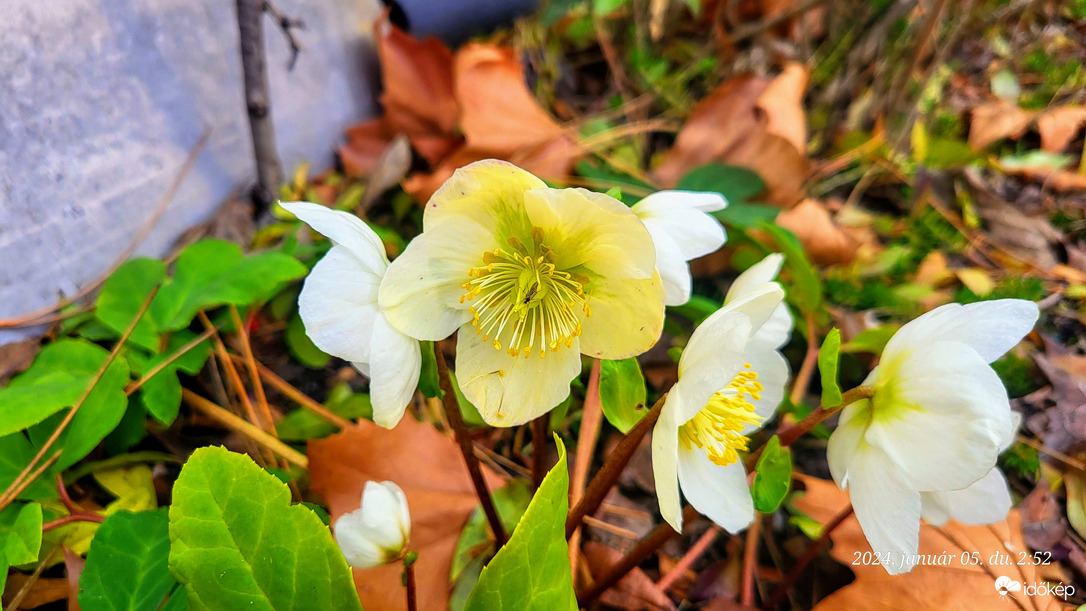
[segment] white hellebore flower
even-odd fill
[[[778,350],[790,336],[791,319],[782,303],[784,292],[773,280],[781,264],[781,256],[771,255],[739,276],[733,285],[722,308],[710,316],[694,331],[678,365],[679,381],[669,390],[652,438],[652,455],[656,489],[663,517],[677,532],[682,530],[680,490],[694,508],[733,534],[744,529],[753,521],[754,511],[746,471],[738,452],[748,450],[749,435],[761,428],[782,400],[790,366]]]
[[[692,279],[687,262],[718,250],[726,242],[726,234],[720,223],[707,213],[724,209],[728,203],[718,193],[679,191],[660,191],[647,196],[630,208],[641,219],[652,238],[656,251],[656,263],[664,288],[666,305],[673,306],[683,304],[690,300]]]
[[[432,196],[424,211],[423,230],[390,266],[378,294],[381,309],[397,329],[419,340],[440,340],[457,330],[456,375],[465,397],[475,405],[486,422],[494,426],[520,425],[552,409],[568,396],[571,380],[581,372],[581,354],[608,359],[630,358],[647,350],[657,341],[663,326],[664,302],[651,235],[629,208],[614,198],[582,189],[552,189],[532,174],[504,161],[485,160],[462,167]]]
[[[299,313],[310,339],[324,352],[349,361],[369,378],[374,422],[391,429],[399,422],[416,389],[421,369],[421,354],[419,342],[393,328],[378,304],[378,292],[389,263],[383,243],[365,222],[353,215],[308,202],[280,204],[315,230],[330,239],[334,245],[316,265],[305,281],[299,300]]]
[[[396,561],[405,554],[410,535],[410,517],[406,498],[402,490],[392,481],[379,482],[369,480],[364,486],[359,509],[339,516],[334,525],[334,536],[349,565],[358,568],[374,567]]]
[[[1005,388],[989,364],[1016,345],[1033,327],[1039,315],[1037,305],[1024,300],[1006,299],[964,305],[950,304],[935,309],[906,324],[889,341],[875,370],[868,377],[864,384],[873,387],[873,395],[846,406],[828,444],[828,462],[835,481],[843,489],[848,487],[855,513],[866,537],[890,574],[908,572],[915,565],[921,516],[937,524],[951,517],[971,523],[990,523],[1004,518],[1011,502],[1001,475],[995,467],[997,455],[1013,440],[1015,425]]]

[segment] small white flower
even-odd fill
[[[738,452],[748,450],[749,435],[761,428],[780,403],[789,374],[788,364],[778,350],[790,335],[791,321],[786,309],[780,319],[784,291],[772,280],[780,266],[780,255],[772,255],[737,278],[722,308],[705,320],[692,335],[679,361],[679,381],[669,390],[652,438],[652,454],[656,488],[663,518],[680,533],[682,528],[680,490],[693,507],[733,534],[747,527],[753,519],[754,511],[746,471]]]
[[[410,517],[406,498],[402,490],[392,481],[379,482],[370,481],[365,484],[359,509],[339,516],[334,525],[335,538],[349,565],[359,568],[373,567],[396,561],[404,555],[410,535]]]
[[[399,422],[416,389],[421,369],[421,354],[419,342],[393,328],[378,304],[378,291],[389,263],[383,244],[376,234],[365,222],[351,214],[308,202],[282,203],[284,208],[332,241],[334,245],[315,267],[307,278],[299,297],[299,312],[309,337],[324,352],[349,361],[370,379],[370,395],[376,424],[391,429]]]
[[[828,444],[828,460],[832,476],[842,489],[848,487],[856,516],[873,550],[891,561],[883,565],[890,574],[909,571],[914,565],[907,560],[917,552],[921,515],[937,523],[949,516],[983,524],[1003,518],[1010,501],[1001,474],[993,469],[998,453],[1012,441],[1015,428],[1005,387],[989,364],[1014,346],[1031,330],[1039,315],[1037,306],[1029,301],[1006,299],[965,305],[949,304],[933,310],[902,327],[887,344],[878,366],[864,383],[875,388],[873,396],[846,406]]]
[[[727,202],[718,193],[679,191],[660,191],[645,197],[631,208],[648,230],[656,250],[656,265],[664,286],[665,304],[671,306],[683,304],[690,300],[692,280],[687,262],[718,250],[726,242],[726,234],[720,223],[708,213],[726,208]]]

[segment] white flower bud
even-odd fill
[[[369,481],[364,488],[359,509],[339,517],[334,524],[335,538],[349,565],[359,568],[373,567],[392,562],[403,556],[410,536],[410,517],[406,498],[402,490],[392,481],[381,482]]]

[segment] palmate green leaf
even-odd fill
[[[37,503],[11,504],[0,513],[0,550],[9,566],[15,566],[34,562],[38,560],[42,542],[42,531],[43,517],[41,505]]]
[[[174,486],[169,528],[171,543],[169,567],[176,579],[184,585],[191,608],[221,611],[244,610],[361,610],[350,570],[329,531],[316,514],[302,505],[291,505],[288,487],[247,458],[218,447],[200,448],[190,456]]]
[[[553,611],[563,609],[575,610],[577,606],[568,559],[568,547],[565,537],[565,522],[568,511],[568,477],[565,448],[557,434],[555,438],[559,453],[559,461],[546,476],[509,540],[484,569],[465,606],[468,611],[515,609],[524,611],[537,610]]]
[[[842,403],[842,394],[837,379],[841,342],[841,334],[839,329],[833,328],[827,335],[820,348],[817,359],[819,368],[822,388],[821,401],[823,407],[836,407]]]
[[[116,357],[83,402],[78,412],[58,440],[56,446],[65,449],[52,469],[59,472],[79,461],[98,445],[120,422],[128,403],[124,389],[130,378],[127,361]],[[81,339],[63,339],[46,346],[28,370],[10,383],[9,388],[18,388],[41,383],[53,377],[56,372],[63,372],[78,379],[77,400],[110,355],[104,348]],[[29,429],[30,442],[39,447],[53,433],[63,416],[56,413]]]
[[[603,414],[611,424],[624,434],[629,432],[641,419],[647,411],[645,407],[646,391],[644,379],[636,357],[620,360],[600,360],[599,391]]]
[[[177,582],[169,571],[167,564],[170,549],[169,520],[166,507],[155,511],[134,512],[122,511],[109,516],[100,526],[91,543],[86,559],[86,564],[79,583],[80,589],[78,600],[83,611],[139,611],[158,608],[172,591],[177,590],[174,596],[185,597],[185,593],[177,587]]]
[[[28,384],[0,389],[0,432],[0,436],[5,436],[22,430],[39,423],[58,411],[74,404],[82,393],[89,381],[86,377],[73,375],[64,371],[53,371]]]
[[[0,438],[0,489],[5,489],[13,483],[18,476],[34,457],[36,450],[23,433],[15,433]],[[17,498],[27,500],[40,500],[58,497],[55,486],[45,478],[38,478]]]
[[[116,333],[119,338],[131,324],[153,288],[164,280],[166,273],[166,265],[163,261],[147,258],[138,258],[125,262],[104,283],[96,303],[96,315],[99,321]],[[158,329],[151,317],[145,314],[136,325],[128,341],[153,352],[158,350]]]
[[[164,330],[176,330],[187,326],[200,309],[227,304],[244,305],[268,299],[286,282],[304,276],[307,271],[305,266],[291,256],[276,252],[270,252],[245,256],[237,245],[223,241],[207,239],[196,243],[183,250],[177,260],[172,278],[165,282],[151,304],[150,313],[157,326]]]
[[[775,434],[767,443],[757,463],[755,476],[752,486],[752,493],[755,509],[762,513],[772,513],[778,508],[788,492],[792,474],[792,462],[789,448],[781,446],[778,438]]]
[[[195,334],[187,330],[181,330],[171,334],[168,345],[163,352],[147,357],[137,357],[136,351],[129,352],[129,357],[134,369],[141,374],[151,371],[161,363],[170,362],[141,385],[139,391],[140,400],[146,412],[164,425],[169,426],[175,420],[180,408],[182,391],[177,372],[183,372],[190,375],[198,374],[203,367],[210,353],[211,347],[210,340],[205,340],[174,359],[177,353],[196,338]]]

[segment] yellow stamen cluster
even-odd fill
[[[563,345],[572,347],[573,339],[581,334],[580,311],[586,316],[592,315],[583,286],[589,280],[577,274],[556,269],[554,253],[543,243],[543,231],[535,226],[532,230],[533,245],[527,249],[516,236],[506,240],[510,248],[500,248],[483,253],[482,265],[468,269],[469,280],[462,285],[465,291],[459,302],[474,302],[469,310],[473,315],[472,324],[485,341],[491,341],[496,349],[502,350],[501,337],[507,342],[504,348],[511,356],[529,357],[536,350],[542,359],[548,349],[555,352]]]
[[[687,450],[696,447],[705,450],[710,460],[717,465],[724,466],[737,462],[739,458],[738,451],[748,451],[749,438],[740,433],[748,425],[756,425],[764,419],[755,413],[755,407],[747,398],[758,401],[763,387],[757,380],[757,373],[750,369],[751,365],[747,363],[744,370],[739,372],[725,388],[713,395],[708,404],[695,416],[679,428],[679,441]]]

